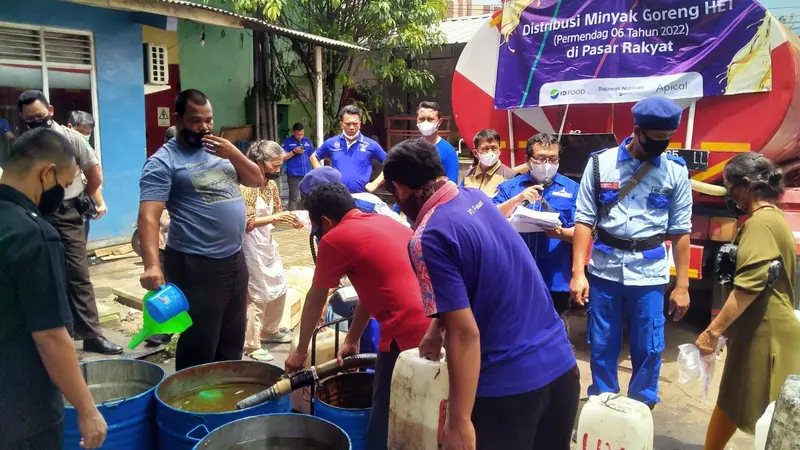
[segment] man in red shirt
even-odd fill
[[[302,369],[306,360],[310,338],[327,299],[328,290],[339,285],[342,276],[347,275],[358,294],[359,298],[348,333],[339,351],[339,358],[358,353],[359,340],[371,316],[379,322],[381,331],[373,388],[372,411],[367,430],[366,449],[378,450],[387,448],[389,405],[392,372],[399,352],[418,347],[431,322],[425,315],[418,282],[407,253],[411,230],[387,216],[361,213],[347,189],[342,183],[327,183],[318,186],[311,191],[304,202],[314,229],[321,235],[314,278],[303,308],[298,349],[287,357],[285,365],[288,374]]]

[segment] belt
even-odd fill
[[[641,239],[624,239],[615,237],[602,228],[596,228],[596,239],[602,243],[616,249],[631,252],[640,252],[652,249],[658,247],[664,243],[666,234],[657,235]]]

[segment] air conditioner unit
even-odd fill
[[[163,45],[147,43],[145,46],[145,63],[146,79],[148,84],[159,85],[169,85],[169,67],[167,46]]]

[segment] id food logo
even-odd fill
[[[552,89],[550,92],[550,98],[553,99],[557,99],[559,95],[559,90],[557,89]]]
[[[585,95],[586,93],[585,89],[574,89],[560,90],[555,88],[550,90],[549,94],[550,98],[554,100],[561,96],[566,96]]]

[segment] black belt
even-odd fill
[[[657,235],[641,239],[624,239],[615,237],[603,229],[598,227],[596,230],[596,239],[604,244],[617,249],[630,252],[640,252],[652,249],[658,247],[664,243],[666,234]]]

